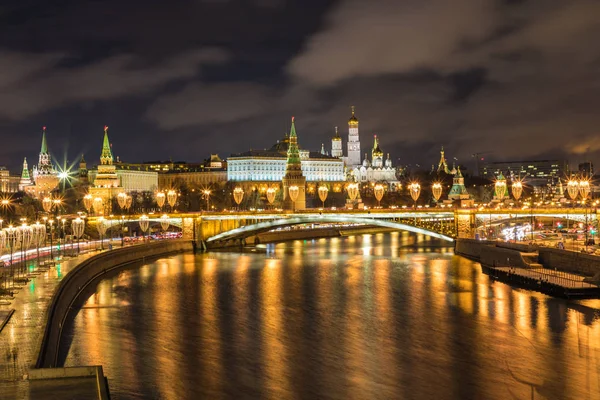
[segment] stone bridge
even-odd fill
[[[246,238],[264,232],[293,225],[320,224],[362,224],[390,228],[423,234],[443,240],[452,241],[456,238],[473,238],[477,228],[489,224],[543,217],[593,223],[597,222],[597,210],[580,208],[555,208],[511,209],[454,208],[388,209],[354,210],[306,210],[298,212],[264,211],[242,212],[222,212],[171,214],[168,219],[170,225],[176,226],[183,231],[183,237],[211,245],[217,245]],[[126,220],[115,218],[110,223],[112,227],[124,224],[134,225],[138,223],[140,216],[129,216]],[[166,222],[157,216],[149,215],[151,227]],[[92,217],[90,223],[95,224],[96,219]]]

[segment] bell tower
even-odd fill
[[[351,117],[348,122],[348,153],[347,162],[348,166],[361,166],[361,153],[359,135],[359,122],[355,115],[355,107],[353,106],[351,107],[352,113]]]

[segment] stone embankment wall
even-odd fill
[[[495,241],[481,241],[470,239],[457,239],[455,247],[455,254],[463,256],[481,262],[487,265],[506,265],[507,258],[514,262],[508,265],[517,267],[520,262],[512,252],[520,252],[522,260],[529,266],[536,267],[532,261],[532,253],[537,252],[537,262],[546,269],[556,269],[562,271],[574,273],[589,277],[593,277],[592,281],[600,281],[600,257],[598,256],[565,250],[522,244],[494,242]]]
[[[187,240],[172,240],[155,242],[117,249],[99,254],[84,261],[67,274],[60,283],[47,310],[46,325],[40,346],[40,351],[35,368],[48,368],[57,367],[62,330],[69,312],[83,290],[88,286],[102,279],[104,274],[115,270],[133,262],[149,259],[168,254],[193,250],[192,242]]]

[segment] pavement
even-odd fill
[[[47,381],[34,383],[23,379],[29,369],[33,367],[37,359],[42,336],[46,323],[45,315],[53,294],[64,276],[82,261],[98,253],[97,249],[73,258],[60,260],[55,265],[35,276],[17,291],[13,299],[4,300],[0,305],[0,321],[5,321],[11,310],[15,311],[0,332],[0,399],[46,398],[51,397],[38,397],[47,389],[51,389],[53,382]],[[50,392],[46,391],[46,395],[50,396]]]

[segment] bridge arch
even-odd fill
[[[402,223],[375,218],[352,216],[319,215],[311,216],[301,216],[295,215],[295,216],[251,224],[230,230],[214,235],[206,240],[207,243],[212,243],[220,241],[225,241],[233,239],[240,239],[277,228],[310,223],[351,223],[372,225],[401,230],[422,234],[449,242],[454,242],[454,238],[440,233]]]

